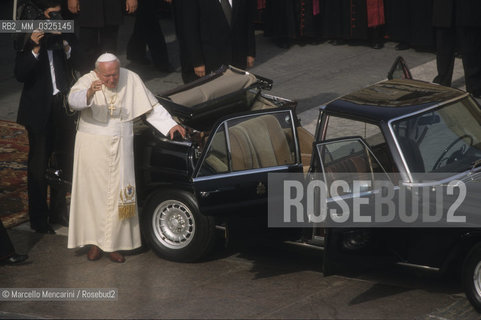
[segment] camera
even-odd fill
[[[45,33],[45,34],[41,41],[41,45],[45,46],[48,50],[55,50],[62,49],[63,47],[63,35],[61,34]],[[49,11],[49,18],[52,20],[63,20],[63,18],[60,12],[55,11],[51,11],[50,13]]]
[[[63,20],[61,13],[57,11],[53,11],[49,12],[49,19],[45,18],[44,11],[37,4],[30,0],[26,0],[22,1],[19,1],[19,5],[17,9],[17,20]],[[45,33],[45,34],[40,43],[44,47],[49,50],[63,49],[63,40],[64,38],[62,34]],[[13,36],[14,47],[16,51],[28,50],[35,45],[30,39],[30,34],[24,34],[20,33]]]

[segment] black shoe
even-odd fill
[[[384,46],[384,44],[380,42],[377,42],[373,44],[372,47],[374,49],[382,49]]]
[[[23,262],[28,259],[28,255],[22,255],[15,253],[12,256],[6,259],[2,260],[1,261],[2,264],[9,265],[19,264]]]
[[[45,226],[40,228],[36,228],[35,231],[36,233],[47,234],[56,234],[56,233],[53,228],[49,225],[48,224]]]

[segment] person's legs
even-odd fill
[[[4,226],[0,219],[0,264],[15,264],[20,263],[28,259],[28,255],[20,255],[16,253],[12,243]]]
[[[475,96],[480,97],[481,95],[481,28],[471,27],[460,28],[459,32],[461,52],[465,77],[466,90]]]
[[[437,69],[438,75],[434,78],[433,82],[446,86],[451,86],[454,65],[456,45],[456,33],[455,29],[451,28],[436,28],[436,45],[437,49],[436,56]]]
[[[59,96],[52,106],[53,110],[53,124],[54,132],[53,155],[51,158],[51,167],[62,170],[61,178],[67,181],[71,181],[72,177],[73,155],[75,131],[75,124],[73,118],[68,116],[64,108],[62,98]],[[68,225],[68,213],[66,199],[66,195],[70,188],[66,183],[58,183],[50,186],[50,201],[49,222],[56,223],[66,226]]]
[[[142,36],[149,49],[152,59],[153,64],[162,72],[171,72],[173,71],[169,61],[167,46],[165,40],[157,14],[158,10],[158,2],[150,0],[143,0],[143,8],[141,13],[143,22],[141,26],[141,30]]]
[[[117,53],[117,49],[118,35],[119,26],[117,25],[107,25],[100,29],[99,40],[101,51],[99,54],[106,53],[104,52],[109,52],[115,54]]]
[[[15,252],[13,245],[3,224],[0,218],[0,260],[3,260],[8,258],[14,254]]]
[[[27,127],[29,142],[28,167],[27,169],[28,187],[28,197],[30,224],[31,228],[40,232],[46,232],[49,226],[48,221],[47,188],[47,183],[45,177],[45,171],[47,167],[51,146],[49,146],[49,134],[46,130],[34,129],[30,127]]]
[[[86,73],[93,69],[95,61],[99,54],[100,49],[99,46],[99,28],[91,28],[81,27],[79,33],[79,44],[81,55],[77,58],[81,61],[78,64],[81,73]]]
[[[146,45],[145,38],[143,34],[145,27],[144,28],[145,20],[144,13],[145,9],[144,0],[139,1],[139,6],[136,15],[133,32],[128,42],[126,51],[127,55],[127,59],[133,61],[138,62],[144,64],[148,64],[149,62],[146,56]]]

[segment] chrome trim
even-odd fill
[[[398,262],[395,264],[399,265],[413,268],[425,270],[440,272],[440,268],[427,266],[423,265],[413,264],[405,262]]]
[[[283,241],[283,243],[291,245],[293,245],[301,247],[305,247],[318,250],[320,251],[324,251],[326,249],[322,246],[319,246],[307,243],[302,242],[290,241]]]
[[[244,170],[219,174],[207,176],[197,177],[193,179],[193,182],[207,181],[217,179],[232,177],[242,176],[250,174],[262,173],[265,172],[269,173],[270,172],[274,173],[273,170],[285,170],[292,166],[296,166],[300,164],[293,164],[291,165],[287,165],[270,167],[253,169],[248,170]]]
[[[178,141],[172,140],[166,137],[163,137],[157,136],[157,139],[161,141],[174,144],[187,146],[191,146],[192,144],[192,142],[188,140],[180,141]]]
[[[481,167],[480,167],[473,169],[464,171],[444,179],[440,180],[427,182],[418,183],[409,182],[403,183],[404,186],[413,187],[428,187],[441,185],[446,184],[454,180],[461,180],[465,182],[470,181],[474,181],[477,179],[469,179],[472,175],[481,172]],[[463,178],[461,177],[466,176]]]
[[[224,124],[224,133],[226,141],[226,148],[228,164],[228,171],[231,172],[232,170],[232,161],[231,152],[230,135],[227,124],[228,121],[225,121]],[[207,156],[207,153],[206,154]]]
[[[291,125],[291,130],[293,134],[294,145],[294,149],[296,161],[296,164],[302,164],[301,152],[300,149],[299,138],[296,126],[295,127],[295,122],[298,121],[298,118],[294,119],[294,115],[292,110],[289,110]]]
[[[467,97],[469,97],[469,93],[465,93],[465,94],[447,101],[445,101],[424,109],[394,118],[388,121],[388,127],[392,137],[394,141],[402,162],[404,166],[410,182],[413,182],[412,174],[407,164],[407,162],[401,149],[396,135],[395,134],[392,125],[393,122],[413,116],[427,112],[431,110],[435,109],[453,102],[461,100]]]

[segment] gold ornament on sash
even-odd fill
[[[136,203],[135,196],[135,187],[129,184],[129,185],[122,190],[120,192],[119,215],[119,217],[121,220],[130,218],[134,216],[135,216]]]

